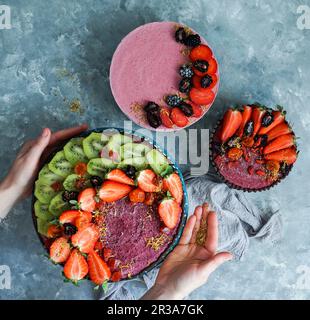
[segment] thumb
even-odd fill
[[[204,263],[203,267],[206,269],[207,269],[209,275],[213,272],[221,265],[226,262],[230,260],[232,260],[233,256],[231,253],[227,252],[222,252],[215,255],[210,259]]]
[[[43,152],[48,145],[51,137],[51,133],[50,129],[46,128],[44,128],[41,134],[35,141],[30,151],[30,155],[35,158],[38,159],[40,158]]]

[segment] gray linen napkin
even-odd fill
[[[184,174],[189,200],[189,216],[193,213],[195,207],[207,201],[217,214],[219,222],[219,251],[230,251],[238,261],[242,258],[248,247],[250,238],[255,238],[261,241],[267,241],[272,243],[276,243],[282,238],[282,222],[279,210],[279,204],[264,192],[260,193],[260,200],[257,202],[253,196],[247,195],[255,201],[249,201],[242,191],[231,189],[224,183],[220,183],[215,175],[210,174],[198,177],[192,177],[188,174]],[[140,298],[144,293],[152,287],[157,275],[158,268],[146,274],[134,279],[109,285],[108,292],[102,294],[100,299],[123,300],[132,300]]]

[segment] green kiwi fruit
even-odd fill
[[[47,221],[43,219],[39,218],[37,218],[37,228],[38,232],[42,235],[47,236],[48,226],[49,228],[50,223]]]
[[[70,207],[69,203],[64,201],[62,198],[62,192],[61,192],[57,194],[51,201],[48,208],[49,212],[50,212],[56,217],[58,217],[62,212],[70,209]]]
[[[146,154],[146,158],[148,163],[154,171],[155,173],[160,175],[161,174],[165,171],[167,170],[168,166],[170,166],[168,159],[160,152],[158,150],[154,149],[153,149]]]
[[[73,166],[77,164],[79,162],[83,162],[87,163],[88,162],[88,158],[84,152],[82,143],[83,139],[83,138],[78,137],[76,138],[72,138],[64,147],[64,153],[66,158]]]
[[[37,200],[34,204],[34,210],[36,217],[40,218],[41,219],[46,221],[50,221],[54,218],[53,216],[48,210],[49,205],[48,204],[44,204]]]
[[[84,152],[86,156],[90,159],[96,158],[100,157],[100,153],[110,138],[102,133],[100,133],[92,132],[88,137],[84,138],[82,143]]]
[[[66,159],[64,151],[60,151],[56,153],[53,158],[48,165],[49,170],[60,176],[65,178],[66,177],[71,173],[72,173],[73,167],[71,163]]]
[[[46,166],[45,164],[41,170],[40,169],[39,176],[39,180],[46,183],[47,184],[51,185],[52,184],[55,182],[59,182],[63,181],[63,177],[60,176],[56,174],[50,170],[49,169],[47,163]]]
[[[81,177],[80,175],[75,174],[71,174],[64,180],[63,185],[65,190],[72,191],[80,191],[91,186],[89,178],[89,176],[85,177]]]
[[[120,147],[120,154],[122,159],[132,158],[137,157],[144,157],[151,149],[150,147],[143,143],[126,143]]]
[[[95,159],[91,159],[88,163],[87,168],[87,172],[91,175],[96,175],[102,177],[104,176],[106,172],[110,169],[114,169],[117,165],[116,163],[109,159],[101,158],[97,158]]]
[[[130,165],[134,166],[137,170],[143,170],[147,168],[148,166],[148,165],[147,161],[145,157],[136,157],[134,158],[129,158],[125,159],[118,164],[118,168],[123,169]]]
[[[119,133],[112,135],[109,140],[109,144],[114,145],[118,145],[120,146],[125,144],[128,143],[132,142],[132,138],[126,135],[123,135]]]
[[[35,189],[34,194],[39,201],[44,204],[49,204],[51,200],[57,193],[52,187],[39,180],[35,182]]]

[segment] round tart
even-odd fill
[[[295,141],[295,135],[291,127],[286,120],[285,113],[282,108],[273,109],[260,105],[256,104],[244,106],[240,109],[228,109],[223,118],[218,124],[212,135],[210,145],[210,153],[211,161],[217,172],[224,182],[234,188],[246,191],[260,191],[268,189],[276,184],[287,176],[296,160],[298,153]]]
[[[217,94],[219,81],[218,65],[212,51],[205,40],[188,27],[171,22],[154,22],[142,26],[129,33],[120,43],[113,56],[110,71],[110,84],[113,95],[118,105],[128,117],[139,125],[154,130],[171,131],[189,126],[201,118],[211,106]]]
[[[185,224],[187,212],[187,201],[184,181],[179,170],[158,147],[140,137],[121,133],[113,133],[105,131],[94,131],[84,136],[72,138],[51,157],[50,161],[43,166],[35,183],[33,212],[35,225],[42,241],[46,247],[53,262],[64,266],[64,274],[67,279],[75,283],[87,277],[96,284],[101,285],[109,281],[117,281],[133,277],[152,268],[162,261],[177,243]]]

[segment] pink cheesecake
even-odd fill
[[[179,71],[181,66],[189,62],[189,57],[190,49],[175,39],[175,33],[179,25],[173,22],[154,22],[139,27],[131,32],[121,41],[114,54],[111,65],[110,72],[110,84],[113,95],[117,103],[123,112],[132,120],[139,125],[148,129],[154,129],[149,124],[143,107],[149,102],[154,102],[161,107],[167,107],[164,97],[170,94],[178,94],[185,100],[188,96],[179,92],[179,88],[180,76]],[[188,123],[184,127],[191,125],[202,117],[212,105],[214,99],[207,105],[201,105],[202,111],[197,117],[192,116],[188,118]],[[162,124],[155,130],[170,131],[178,129],[174,124],[170,129]],[[219,80],[212,88],[215,98],[218,88]],[[208,45],[205,40],[201,38],[201,43]],[[215,76],[219,79],[218,70]]]

